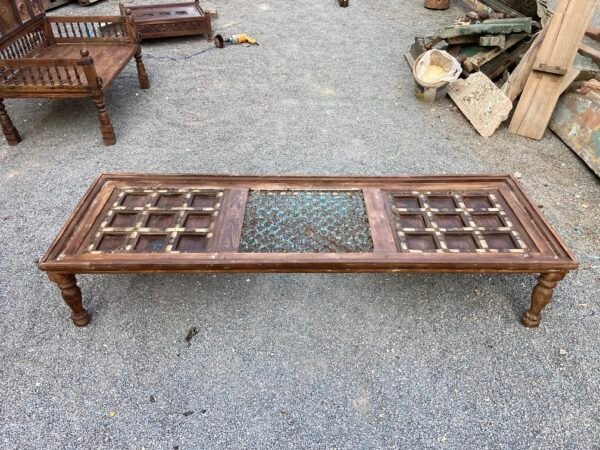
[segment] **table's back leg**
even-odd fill
[[[81,327],[87,325],[90,319],[90,316],[82,304],[82,297],[80,288],[78,287],[75,275],[49,272],[48,276],[50,280],[58,285],[65,303],[71,308],[71,319],[75,325]]]
[[[522,318],[522,323],[528,327],[535,327],[539,326],[541,319],[541,312],[551,300],[553,293],[553,291],[559,281],[560,281],[565,277],[565,273],[557,272],[559,273],[544,273],[539,276],[537,285],[534,287],[531,298],[531,305],[528,311],[525,312]]]

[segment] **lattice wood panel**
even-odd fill
[[[90,254],[119,253],[201,253],[206,251],[209,242],[213,236],[215,221],[221,207],[224,191],[216,190],[190,189],[123,189],[118,191],[115,201],[108,208],[87,249]]]
[[[527,245],[521,237],[513,222],[499,200],[499,193],[481,192],[458,193],[420,191],[394,192],[387,196],[396,230],[398,251],[413,253],[438,252],[443,253],[524,253],[528,251]]]

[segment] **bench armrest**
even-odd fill
[[[12,60],[0,60],[0,92],[4,89],[18,90],[23,89],[40,89],[74,87],[89,88],[100,88],[102,82],[97,76],[93,61],[86,50],[81,50],[82,57],[78,59],[72,58],[67,59],[27,58]]]
[[[48,16],[47,19],[55,41],[57,43],[88,43],[92,42],[103,43],[113,42],[138,44],[138,39],[137,32],[130,15],[126,16]]]

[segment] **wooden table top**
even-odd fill
[[[577,262],[517,182],[509,175],[378,177],[163,175],[153,174],[103,174],[98,177],[80,202],[39,265],[41,270],[68,273],[206,272],[534,272],[566,271],[577,268]]]

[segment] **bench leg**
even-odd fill
[[[527,327],[533,328],[539,326],[541,319],[541,313],[550,301],[552,297],[554,288],[556,287],[557,283],[565,277],[566,273],[547,273],[539,275],[538,283],[533,290],[531,298],[531,305],[528,311],[525,312],[522,318],[522,323]]]
[[[94,97],[93,100],[98,110],[99,119],[100,125],[103,141],[105,145],[114,145],[116,142],[116,138],[112,124],[109,116],[106,110],[106,108],[104,96],[100,96],[98,97]]]
[[[149,89],[150,85],[149,78],[146,71],[142,58],[141,47],[138,47],[138,49],[134,56],[136,61],[136,65],[138,73],[139,84],[141,89]]]
[[[21,138],[17,130],[14,126],[9,116],[6,111],[5,106],[2,99],[0,99],[0,121],[3,133],[6,139],[8,144],[12,146],[16,145],[21,142]]]
[[[50,280],[58,285],[64,300],[71,310],[71,319],[76,326],[82,327],[88,324],[90,318],[88,313],[82,304],[82,297],[80,288],[77,285],[77,281],[75,275],[71,274],[54,273],[50,272],[48,276]]]

